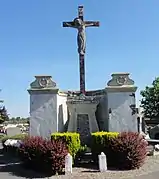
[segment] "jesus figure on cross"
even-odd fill
[[[80,55],[84,55],[85,54],[86,46],[86,40],[85,29],[86,27],[95,26],[99,26],[99,22],[88,21],[84,21],[80,18],[78,17],[74,19],[73,22],[64,22],[63,25],[65,27],[69,27],[76,28],[78,31],[77,40],[78,48],[78,52]]]
[[[73,20],[74,21],[68,22],[63,22],[63,27],[69,27],[76,28],[78,30],[77,41],[79,57],[80,67],[80,92],[81,94],[85,94],[85,64],[84,60],[86,48],[86,38],[85,31],[86,27],[98,27],[99,25],[99,21],[84,21],[83,12],[83,6],[79,6],[78,9],[78,17]]]

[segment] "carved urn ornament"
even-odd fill
[[[107,85],[110,86],[124,86],[125,85],[129,86],[132,85],[130,86],[134,85],[134,81],[133,80],[129,78],[129,73],[114,73],[110,76],[112,76],[112,79],[109,81],[108,81]]]
[[[126,82],[126,77],[122,76],[120,76],[116,79],[117,83],[117,84],[122,85],[124,85]]]
[[[40,87],[44,87],[43,88],[47,87],[48,83],[48,79],[44,78],[40,78],[39,81],[39,83]]]
[[[56,88],[56,84],[53,80],[52,82],[52,77],[50,76],[44,75],[46,76],[43,75],[41,76],[35,76],[36,80],[35,78],[35,82],[34,80],[30,85],[31,89],[55,89]]]

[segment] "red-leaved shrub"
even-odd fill
[[[19,155],[22,160],[26,166],[35,170],[40,171],[51,173],[51,174],[62,173],[65,163],[65,156],[67,155],[68,151],[66,145],[62,141],[58,140],[45,140],[40,137],[28,137],[26,138],[25,138],[22,145],[19,149]]]
[[[148,144],[147,143],[143,138],[143,136],[138,133],[128,132],[121,132],[117,137],[112,139],[110,144],[109,147],[109,158],[110,160],[108,161],[111,166],[113,166],[119,169],[129,170],[130,169],[134,169],[138,168],[142,166],[145,160],[147,154],[147,150],[146,149]]]

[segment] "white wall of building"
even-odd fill
[[[66,105],[67,100],[67,96],[62,94],[63,95],[59,95],[58,93],[57,98],[57,111],[58,125],[57,123],[58,127],[58,132],[62,132],[64,130],[64,126],[66,123],[68,119],[68,115],[67,104]]]

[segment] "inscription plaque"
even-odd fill
[[[80,135],[82,145],[83,144],[88,144],[90,135],[89,121],[89,117],[88,114],[78,114],[77,117],[77,131]]]

